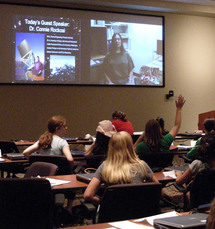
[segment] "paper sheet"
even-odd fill
[[[140,219],[135,220],[134,222],[140,222],[146,220],[149,224],[153,225],[154,219],[163,218],[168,217],[177,216],[179,215],[175,212],[177,211],[172,211],[170,212],[169,212],[161,214],[148,217],[147,217]]]
[[[164,172],[163,171],[164,176],[169,176],[175,179],[176,179],[175,171],[173,169],[172,171]]]
[[[0,157],[0,161],[5,161],[5,159],[1,158]]]
[[[71,181],[60,180],[51,178],[47,178],[46,177],[47,181],[48,179],[51,185],[52,186],[65,184],[70,182]]]
[[[128,221],[119,221],[121,222],[108,223],[111,225],[118,228],[123,229],[129,229],[127,228],[132,229],[152,229],[152,227],[138,224]]]

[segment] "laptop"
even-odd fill
[[[3,156],[8,158],[12,160],[21,160],[25,159],[24,155],[21,153],[19,151],[15,143],[11,141],[0,141],[0,146],[1,152]]]
[[[24,160],[25,158],[23,154],[21,153],[10,153],[6,154],[6,157],[11,160]]]
[[[155,219],[154,222],[154,228],[160,229],[175,228],[182,228],[186,229],[193,228],[199,229],[201,228],[205,228],[208,216],[208,214],[202,213],[196,213],[194,214],[185,215],[179,216],[170,217],[159,219]]]
[[[94,177],[95,173],[91,173],[87,174],[86,173],[82,174],[76,174],[77,181],[78,180],[88,184],[92,179]]]
[[[84,157],[84,155],[85,151],[83,150],[71,150],[71,152],[72,156],[79,157]]]

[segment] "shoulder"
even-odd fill
[[[60,144],[64,146],[67,146],[68,144],[68,142],[64,139],[58,136],[53,136],[53,142],[56,143]]]
[[[200,160],[194,160],[189,166],[190,169],[192,173],[193,174],[197,173],[201,168],[203,168],[204,165],[203,164]]]
[[[169,133],[167,134],[163,137],[161,141],[164,142],[170,143],[171,144],[172,143],[174,139],[172,135]]]

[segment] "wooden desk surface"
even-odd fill
[[[26,163],[29,161],[27,159],[17,160],[12,160],[7,158],[3,158],[4,160],[5,161],[0,161],[0,166],[4,164],[13,164],[22,163]]]
[[[34,144],[35,142],[36,141],[22,140],[18,140],[20,141],[15,141],[15,144],[18,146],[29,146]]]
[[[66,184],[53,186],[52,189],[55,193],[65,191],[71,191],[82,190],[86,189],[87,185],[86,183],[79,181],[76,179],[76,175],[72,174],[74,175],[69,175],[51,176],[47,177],[50,178],[62,180],[65,180],[70,181],[70,182]],[[154,173],[155,177],[159,180],[159,182],[163,183],[175,181],[175,179],[171,177],[167,176],[166,178],[163,173],[164,172],[156,172],[158,173]]]

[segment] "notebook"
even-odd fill
[[[207,220],[208,214],[200,213],[194,213],[196,214],[191,214],[187,215],[170,217],[159,219],[155,219],[154,222],[154,227],[158,229],[175,228],[182,228],[186,229],[193,228],[205,228],[205,227]]]
[[[87,174],[86,173],[82,174],[76,174],[76,176],[77,180],[81,181],[85,183],[89,183],[92,179],[94,177],[95,173],[91,173]]]

